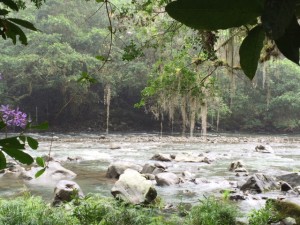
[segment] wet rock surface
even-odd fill
[[[121,174],[123,174],[126,169],[131,169],[135,170],[139,172],[143,169],[142,168],[141,166],[134,163],[128,162],[124,162],[120,161],[118,162],[114,162],[110,164],[107,170],[106,177],[109,178],[113,178],[118,179]]]
[[[144,177],[138,172],[134,170],[130,169],[128,169],[118,178],[120,179],[116,182],[111,190],[112,195],[116,198],[119,198],[127,202],[129,202],[133,204],[150,203],[156,198],[157,194],[157,193],[151,182]]]
[[[56,185],[55,189],[54,190],[54,199],[52,203],[53,206],[58,206],[63,203],[68,202],[75,198],[80,198],[84,197],[84,195],[80,187],[76,182],[67,180],[60,180]]]
[[[242,185],[240,189],[243,191],[250,191],[260,193],[272,190],[275,190],[279,188],[278,181],[277,183],[276,178],[273,177],[265,174],[260,173],[256,173],[250,177],[249,178],[246,183]]]

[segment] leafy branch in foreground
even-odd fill
[[[29,128],[36,128],[47,129],[48,125],[47,123],[42,124],[38,126],[31,126],[31,123],[28,121],[26,113],[22,112],[18,109],[13,109],[9,106],[1,105],[0,110],[0,130],[5,129],[6,132],[8,127],[18,127],[22,129],[22,131],[19,135],[11,137],[7,137],[7,132],[4,138],[0,139],[0,170],[4,169],[6,168],[7,160],[6,155],[7,155],[19,162],[23,164],[31,165],[34,161],[33,157],[29,153],[24,152],[26,143],[32,150],[37,150],[39,144],[37,140],[29,136],[24,136],[24,129]],[[36,177],[40,176],[44,172],[46,168],[44,161],[41,157],[37,157],[36,161],[39,166],[43,167],[43,169],[37,172]]]
[[[20,8],[24,8],[25,7],[25,3],[23,1],[19,1],[19,5],[12,0],[0,0],[1,5],[0,6],[0,34],[5,41],[8,38],[12,39],[13,43],[16,44],[18,37],[20,42],[24,45],[28,44],[26,35],[22,29],[25,28],[33,31],[37,31],[37,29],[33,24],[28,21],[16,18],[7,18],[10,12],[9,10],[13,11],[18,12]],[[38,0],[31,1],[35,3],[35,4],[38,8],[42,3],[42,1]]]
[[[252,79],[254,78],[263,45],[266,38],[274,41],[277,47],[284,56],[293,62],[299,65],[300,33],[300,27],[297,18],[300,18],[300,0],[258,0],[254,1],[236,0],[230,0],[226,1],[220,0],[213,0],[209,1],[203,0],[178,0],[170,3],[166,6],[166,10],[169,15],[176,20],[192,28],[200,30],[213,30],[226,29],[244,26],[248,28],[252,28],[246,37],[243,41],[240,51],[240,55],[241,67],[248,78]]]

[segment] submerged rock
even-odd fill
[[[242,185],[240,189],[243,191],[249,190],[250,191],[254,191],[258,193],[262,193],[263,192],[272,190],[279,189],[278,183],[274,177],[259,173],[256,173],[249,178],[246,183]]]
[[[274,151],[270,145],[257,145],[255,148],[256,153],[257,152],[266,153],[274,153]]]
[[[123,174],[126,169],[131,169],[135,170],[139,172],[142,170],[142,167],[139,165],[129,162],[124,162],[120,161],[118,162],[114,162],[109,165],[106,175],[107,178],[113,178],[118,179],[121,174]]]
[[[111,190],[112,195],[116,198],[119,198],[127,202],[129,202],[133,204],[148,203],[152,202],[157,196],[157,194],[156,190],[153,186],[151,181],[148,180],[135,170],[129,169],[127,169],[119,178],[119,179]]]
[[[230,164],[229,171],[233,171],[238,172],[234,170],[238,169],[243,168],[244,168],[244,163],[242,161],[238,160],[239,161],[235,161]]]
[[[84,197],[84,195],[80,187],[76,182],[67,180],[62,180],[58,182],[54,190],[54,199],[52,204],[53,206],[57,206],[65,202],[70,202],[72,199],[76,198],[80,198]]]
[[[155,179],[157,183],[158,186],[168,186],[180,183],[180,179],[179,178],[176,174],[169,172],[166,172],[162,173],[156,174]]]

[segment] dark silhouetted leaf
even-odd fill
[[[44,168],[40,170],[35,174],[35,178],[38,178],[39,177],[45,172],[46,168]]]
[[[41,167],[45,167],[45,163],[43,158],[41,157],[37,157],[36,160],[37,165],[39,165]]]
[[[15,11],[18,11],[19,9],[16,3],[12,0],[0,0],[0,2],[2,2],[11,9]]]
[[[5,126],[6,128],[6,125],[1,119],[0,124],[0,130],[4,128]]]
[[[265,34],[263,29],[262,26],[258,25],[250,31],[246,38],[243,41],[239,51],[240,57],[240,63],[241,67],[248,78],[252,80],[254,78],[257,68],[261,50],[263,47],[263,43],[265,38]]]
[[[275,40],[275,42],[278,48],[283,55],[290,60],[299,65],[299,58],[300,38],[300,27],[297,21],[296,17],[294,17],[288,28],[283,36],[277,40]]]
[[[6,165],[6,158],[2,151],[0,151],[0,170],[5,169]]]
[[[33,138],[28,136],[27,139],[28,144],[32,149],[36,150],[38,147],[38,141],[37,140]]]
[[[7,29],[5,32],[7,37],[11,38],[14,44],[16,44],[17,38],[18,35],[19,37],[20,42],[24,45],[27,45],[27,38],[25,34],[20,27],[19,27],[13,23],[7,20],[5,20],[5,24]]]
[[[18,137],[9,137],[11,138],[0,139],[0,145],[3,150],[5,149],[12,150],[19,149],[23,150],[25,149],[25,145],[20,143],[20,140],[19,142]]]
[[[14,149],[4,149],[6,148],[2,149],[3,151],[13,158],[22,163],[25,164],[29,165],[33,163],[34,161],[32,157],[28,154],[20,150]]]
[[[296,4],[296,0],[266,0],[264,10],[261,18],[263,26],[267,34],[267,36],[274,40],[276,40],[284,35],[286,29],[289,25],[294,15]]]
[[[0,9],[0,15],[3,16],[7,15],[9,12],[9,11],[4,9]]]
[[[26,142],[26,137],[22,135],[18,137],[20,138],[19,139],[24,143]]]
[[[32,23],[29,22],[25,20],[14,18],[8,18],[6,19],[14,23],[24,27],[31,30],[36,31],[37,31],[37,30]]]
[[[228,1],[220,0],[178,0],[168,4],[166,7],[166,10],[169,15],[176,20],[190,27],[197,29],[214,30],[221,29],[225,29],[233,27],[238,27],[249,23],[255,20],[259,16],[261,15],[263,9],[262,0],[251,1],[241,0],[226,0]]]

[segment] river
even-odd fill
[[[199,137],[192,138],[174,137],[167,136],[161,138],[156,134],[135,133],[127,134],[114,134],[101,137],[97,134],[88,134],[54,134],[53,139],[51,134],[36,135],[38,134],[30,134],[39,140],[39,147],[37,151],[29,151],[34,156],[47,155],[51,147],[51,157],[61,162],[63,166],[75,172],[77,176],[74,181],[80,185],[84,193],[99,193],[106,196],[111,196],[110,192],[115,180],[104,177],[110,162],[122,161],[131,162],[142,165],[151,162],[150,158],[157,153],[173,154],[186,153],[195,155],[204,154],[215,160],[211,164],[203,163],[179,162],[167,162],[168,171],[178,174],[188,171],[204,182],[200,185],[187,183],[166,187],[156,187],[159,196],[167,203],[174,203],[185,202],[194,203],[204,196],[212,194],[220,195],[221,190],[229,189],[232,183],[241,183],[247,180],[247,177],[237,177],[235,173],[228,171],[231,162],[238,160],[243,160],[250,175],[257,172],[273,175],[279,175],[291,172],[300,172],[300,136],[272,136],[242,135],[210,136],[206,139]],[[27,189],[33,194],[40,195],[48,201],[52,200],[55,183],[50,183],[41,179],[27,182],[17,179],[0,178],[0,197],[14,196]],[[269,143],[275,153],[270,155],[254,151],[255,145]],[[68,158],[80,158],[79,162],[68,161]],[[247,206],[240,206],[249,208],[249,201]],[[120,149],[111,149],[116,146]],[[254,208],[258,203],[253,203]]]

